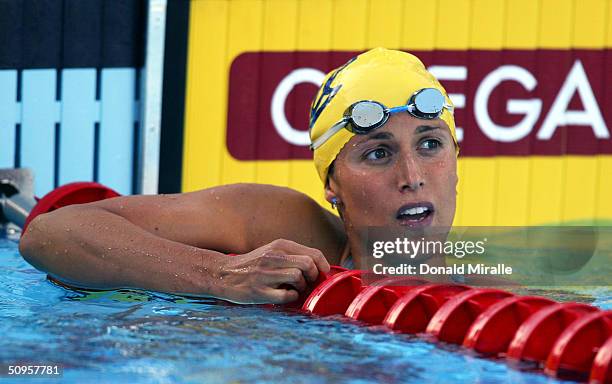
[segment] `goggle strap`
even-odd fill
[[[411,111],[414,110],[413,106],[411,105],[405,105],[396,107],[390,108],[389,108],[385,111],[387,111],[391,114],[407,111]]]
[[[346,126],[348,119],[345,118],[334,125],[329,129],[325,132],[310,145],[310,150],[315,150],[321,146],[330,138]]]

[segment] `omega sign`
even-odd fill
[[[612,55],[606,50],[507,50],[503,51],[413,51],[446,88],[455,106],[455,114],[462,156],[511,156],[579,154],[612,154],[610,127],[612,120]],[[345,62],[358,52],[258,52],[242,54],[235,59],[230,70],[227,139],[228,151],[236,158],[242,160],[274,160],[311,158],[307,128],[308,110],[313,97],[327,72]]]

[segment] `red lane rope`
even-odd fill
[[[540,297],[528,296],[515,296],[503,299],[492,305],[488,309],[481,313],[477,319],[473,322],[463,343],[463,346],[473,349],[481,354],[494,355],[500,354],[506,352],[510,343],[514,337],[516,332],[523,322],[534,313],[547,306],[554,304],[552,300]]]
[[[429,285],[417,287],[398,299],[393,306],[387,313],[382,323],[392,330],[404,333],[414,334],[424,332],[431,319],[440,307],[444,303],[453,296],[463,291],[471,289],[468,286],[455,284],[429,284]]]
[[[578,373],[588,374],[592,368],[594,358],[599,349],[612,334],[612,311],[599,311],[587,314],[571,323],[560,335],[554,345],[546,361],[545,372],[552,376],[557,376],[567,371]]]
[[[599,350],[594,360],[589,381],[591,384],[612,383],[612,337],[609,337],[607,341],[604,344]]]
[[[471,325],[479,315],[491,305],[502,299],[513,295],[508,292],[496,289],[476,288],[460,293],[442,305],[434,315],[426,328],[426,332],[441,341],[457,344],[462,343]]]
[[[352,301],[345,314],[347,317],[370,324],[375,325],[381,324],[387,313],[397,300],[404,295],[420,285],[428,283],[422,279],[407,277],[388,277],[377,282],[373,285],[367,287],[358,294]]]
[[[563,330],[569,326],[573,321],[587,313],[598,311],[595,307],[579,303],[557,303],[540,310],[524,321],[516,332],[514,338],[509,346],[507,355],[509,359],[520,361],[520,360],[536,362],[540,363],[546,361],[552,347]]]
[[[425,333],[440,341],[462,345],[485,356],[507,356],[511,363],[520,360],[542,362],[546,361],[546,373],[552,376],[582,378],[591,371],[591,383],[612,383],[611,365],[612,353],[612,311],[603,311],[588,305],[576,303],[557,303],[547,298],[535,296],[516,296],[509,292],[498,289],[474,288],[457,284],[438,284],[424,283],[421,279],[396,277],[379,280],[368,286],[364,285],[364,277],[371,277],[369,272],[352,270],[338,273],[328,278],[316,287],[301,307],[306,312],[321,316],[342,314],[367,325],[382,325],[393,331],[405,333]]]

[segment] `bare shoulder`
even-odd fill
[[[330,262],[337,261],[346,240],[343,224],[340,219],[307,195],[303,193],[289,188],[262,184],[235,184],[223,187],[237,200],[243,200],[238,204],[245,215],[245,232],[248,237],[248,248],[254,249],[280,238],[291,240],[307,246],[319,249],[324,253]]]

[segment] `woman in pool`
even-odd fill
[[[324,185],[325,197],[339,212],[339,219],[305,195],[290,189],[266,185],[242,184],[222,186],[185,194],[150,196],[126,196],[83,205],[71,206],[37,217],[19,242],[21,253],[35,267],[70,285],[81,287],[104,289],[128,287],[175,293],[217,297],[241,303],[285,303],[293,301],[321,272],[328,272],[330,263],[360,269],[365,259],[362,247],[363,235],[359,229],[371,226],[394,228],[451,227],[454,218],[457,178],[457,149],[451,103],[443,88],[416,57],[404,52],[376,48],[358,56],[329,74],[313,102],[310,118],[310,129],[315,166]]]

